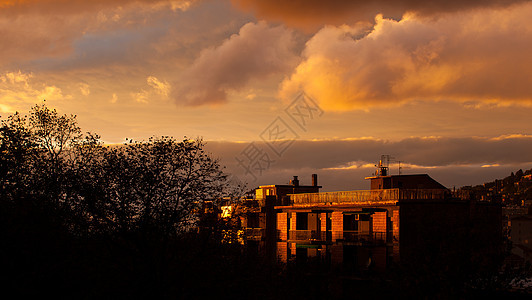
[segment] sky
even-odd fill
[[[329,1],[307,0],[115,0],[0,0],[0,115],[3,119],[16,111],[25,113],[36,104],[45,103],[62,113],[75,114],[82,129],[99,134],[106,144],[122,143],[128,139],[142,141],[154,136],[201,138],[233,179],[247,183],[249,187],[270,184],[286,184],[296,174],[303,184],[310,184],[311,174],[316,173],[324,191],[366,189],[370,184],[363,178],[372,175],[381,155],[390,155],[391,174],[427,173],[449,188],[478,184],[507,176],[512,172],[532,167],[532,2],[507,0],[437,1],[403,0],[337,0]]]

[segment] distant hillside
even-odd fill
[[[522,205],[524,200],[532,200],[532,169],[524,171],[520,169],[514,175],[514,171],[508,176],[502,179],[497,179],[493,181],[484,183],[485,184],[474,186],[464,186],[459,189],[460,192],[468,192],[478,200],[485,201],[501,201],[508,205]]]

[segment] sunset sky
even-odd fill
[[[293,175],[299,175],[302,184],[310,184],[311,173],[317,173],[325,191],[366,189],[370,186],[363,178],[372,174],[381,154],[388,154],[401,161],[403,174],[427,173],[449,188],[477,184],[507,176],[512,171],[532,168],[532,2],[507,0],[439,1],[403,0],[327,0],[201,0],[191,1],[169,0],[0,0],[0,114],[3,119],[15,111],[26,112],[33,106],[44,101],[62,113],[75,114],[83,130],[98,133],[106,144],[122,143],[127,138],[141,141],[153,136],[200,137],[207,141],[207,148],[227,166],[227,171],[252,187],[264,184],[286,184]],[[397,164],[391,163],[392,174],[398,174]]]

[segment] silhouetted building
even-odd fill
[[[483,259],[500,253],[502,230],[501,208],[499,204],[481,203],[453,198],[452,192],[426,174],[412,175],[390,175],[379,163],[379,169],[374,177],[368,177],[371,181],[371,190],[363,190],[320,193],[315,174],[312,186],[300,186],[296,175],[289,185],[261,185],[256,191],[255,208],[251,208],[244,214],[243,223],[249,238],[266,253],[284,262],[314,259],[341,266],[345,269],[354,271],[383,270],[393,261],[401,261],[408,264],[433,263],[457,264],[465,262],[481,264]]]
[[[523,263],[526,262],[532,263],[532,207],[528,207],[528,214],[512,216],[510,221],[511,223],[510,238],[513,245],[512,254],[516,255],[521,259]]]
[[[402,220],[400,202],[407,199],[436,201],[445,199],[450,193],[446,188],[425,174],[419,175],[390,175],[382,171],[383,176],[368,177],[371,181],[371,190],[365,190],[319,193],[291,194],[289,204],[275,206],[277,219],[278,241],[277,245],[279,258],[283,261],[293,259],[304,260],[314,257],[325,260],[333,264],[341,264],[346,268],[352,270],[365,270],[369,268],[383,271],[392,260],[398,260],[400,256],[400,241]]]
[[[312,174],[312,185],[300,185],[299,182],[298,176],[294,176],[289,185],[269,185],[259,186],[256,190],[256,200],[262,200],[266,199],[266,196],[275,196],[276,201],[276,205],[278,205],[289,200],[290,197],[288,195],[292,194],[309,193],[317,193],[322,186],[318,186],[318,181],[317,174]]]
[[[419,189],[447,189],[445,187],[435,180],[426,174],[416,174],[412,175],[403,175],[381,176],[369,177],[365,178],[371,180],[371,189],[412,189],[410,190]]]
[[[276,232],[276,215],[274,210],[274,206],[289,203],[291,194],[308,193],[317,193],[321,187],[318,184],[318,178],[317,174],[312,174],[312,185],[300,185],[298,176],[294,176],[288,185],[263,185],[255,189],[255,198],[246,200],[243,208],[242,215],[242,223],[249,248],[265,251],[265,242],[273,243],[277,237]],[[268,251],[273,251],[272,247],[268,247]]]

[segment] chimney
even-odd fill
[[[299,187],[299,183],[298,176],[293,176],[293,178],[290,182],[290,184],[297,187],[298,185]]]
[[[317,185],[318,187],[318,178],[317,174],[312,174],[312,186],[316,187]]]

